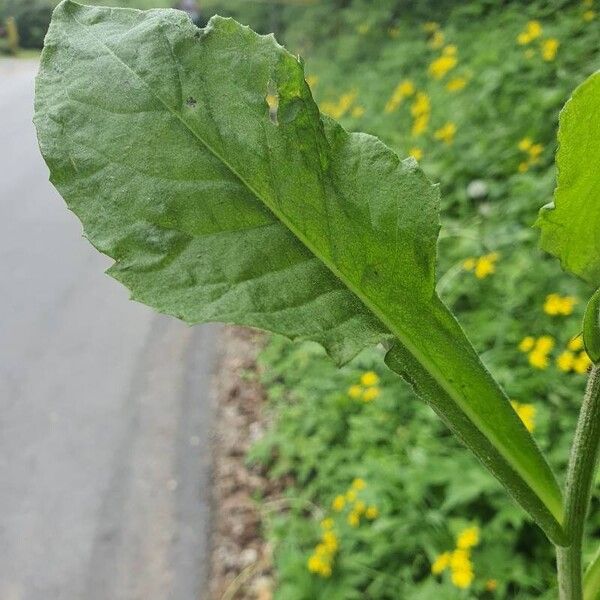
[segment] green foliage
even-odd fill
[[[43,44],[43,40],[50,20],[54,4],[51,0],[0,0],[0,21],[10,18],[13,18],[16,24],[20,41],[20,46],[24,48],[41,48]]]
[[[600,289],[594,293],[587,306],[583,322],[583,336],[586,350],[591,360],[596,363],[600,362]]]
[[[598,241],[598,232],[600,228],[600,166],[599,162],[600,150],[600,72],[596,72],[577,88],[561,113],[558,137],[559,146],[556,159],[558,174],[558,179],[554,203],[542,209],[538,223],[541,230],[541,245],[543,249],[559,258],[563,268],[581,277],[595,286],[600,285],[600,245]]]
[[[386,361],[390,368],[405,376],[557,543],[563,542],[561,494],[548,465],[500,389],[482,365],[459,325],[434,292],[435,250],[439,226],[437,193],[411,158],[403,162],[377,139],[365,134],[349,134],[332,119],[321,118],[304,78],[303,65],[268,36],[262,37],[232,21],[214,17],[205,30],[197,30],[182,12],[170,11],[137,12],[87,8],[66,0],[55,12],[46,41],[36,92],[36,121],[42,152],[50,167],[52,180],[84,224],[87,237],[99,250],[117,260],[108,272],[130,288],[135,299],[192,323],[214,320],[241,323],[320,342],[340,364],[365,346],[386,339],[393,343]],[[276,93],[276,117],[271,115],[266,98]],[[149,151],[158,137],[162,151]]]

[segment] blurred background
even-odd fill
[[[234,557],[211,553],[208,537],[215,522],[210,512],[210,435],[221,417],[210,377],[220,378],[215,347],[224,334],[218,327],[189,328],[128,302],[125,291],[101,273],[109,264],[79,238],[80,227],[48,183],[31,126],[33,86],[39,52],[55,1],[47,0],[0,0],[0,282],[0,599],[275,598],[282,600],[431,600],[487,598],[555,598],[553,549],[533,524],[407,386],[386,370],[379,349],[364,352],[345,368],[337,371],[315,344],[291,344],[277,337],[252,338],[250,358],[234,359],[238,380],[226,402],[250,401],[239,389],[251,389],[259,408],[243,426],[257,432],[237,455],[235,486],[216,486],[227,498],[244,492],[256,518],[250,532],[230,532]],[[438,287],[558,473],[563,473],[589,363],[578,337],[585,302],[593,290],[562,272],[557,261],[537,250],[536,213],[553,196],[558,113],[574,88],[600,66],[600,7],[597,0],[556,1],[312,0],[181,0],[118,0],[96,3],[143,8],[177,6],[202,27],[214,13],[233,17],[261,33],[274,32],[281,43],[304,59],[306,79],[321,110],[351,129],[376,134],[402,156],[413,156],[442,190],[442,222],[438,266]],[[600,544],[600,498],[596,490],[590,516],[588,555]],[[229,521],[235,517],[217,510],[218,519]]]

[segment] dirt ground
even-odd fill
[[[272,598],[273,583],[271,549],[261,535],[261,513],[256,497],[274,497],[277,492],[258,469],[246,467],[245,460],[246,454],[252,443],[262,435],[265,426],[264,393],[258,381],[256,357],[263,342],[263,334],[247,329],[230,327],[225,329],[216,384],[218,400],[214,446],[214,481],[212,555],[210,600],[268,600]]]

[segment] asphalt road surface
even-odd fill
[[[209,432],[212,410],[210,387],[218,329],[214,326],[190,328],[128,300],[127,291],[103,273],[111,261],[97,253],[81,236],[81,226],[49,183],[47,170],[39,154],[31,121],[36,61],[0,60],[0,600],[201,600],[205,598],[209,520]]]

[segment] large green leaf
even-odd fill
[[[554,202],[542,208],[537,224],[541,230],[541,248],[559,258],[563,268],[581,277],[596,287],[600,286],[600,71],[591,76],[577,88],[561,112],[558,137],[559,146],[556,158],[558,176]]]
[[[96,247],[116,260],[109,273],[129,287],[135,299],[192,323],[215,320],[250,325],[322,343],[338,364],[348,360],[366,345],[384,341],[393,346],[386,359],[391,368],[405,375],[555,541],[563,543],[561,494],[549,466],[500,389],[487,372],[457,322],[434,292],[435,250],[438,231],[438,193],[412,160],[402,161],[374,136],[348,133],[335,122],[320,115],[305,81],[301,62],[278,45],[272,36],[260,36],[234,21],[215,17],[203,31],[194,27],[182,12],[167,10],[145,12],[84,7],[66,0],[56,9],[46,41],[36,92],[36,120],[41,149],[51,171],[51,179],[84,225],[86,235]],[[279,97],[276,117],[270,116],[266,97],[273,92]]]

